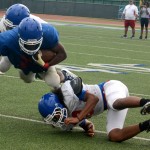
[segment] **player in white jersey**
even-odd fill
[[[46,123],[51,124],[54,126],[59,127],[63,129],[68,130],[72,129],[75,125],[79,125],[81,127],[86,131],[89,136],[94,136],[94,124],[86,119],[91,117],[102,113],[107,109],[107,119],[106,123],[107,123],[106,127],[107,133],[109,140],[116,142],[120,142],[131,138],[141,132],[146,130],[147,132],[150,131],[150,119],[143,122],[135,124],[130,126],[124,127],[124,124],[128,108],[143,107],[141,110],[141,114],[146,114],[150,113],[150,100],[134,96],[129,96],[129,94],[127,86],[121,82],[117,80],[112,80],[98,84],[93,85],[83,84],[81,78],[77,77],[72,80],[65,82],[60,89],[57,90],[50,93],[45,94],[40,100],[38,104],[38,108],[40,113],[46,122]]]

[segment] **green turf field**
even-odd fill
[[[73,132],[64,132],[53,128],[48,125],[43,124],[37,108],[37,105],[40,98],[44,93],[49,92],[49,89],[45,83],[38,81],[30,84],[26,84],[18,78],[18,72],[12,67],[6,74],[0,77],[0,150],[117,150],[148,150],[150,146],[150,133],[143,132],[136,137],[121,143],[114,143],[107,140],[105,125],[106,125],[106,113],[104,113],[91,119],[94,123],[97,131],[94,138],[90,138],[85,135],[82,130],[75,129]],[[66,49],[69,57],[63,62],[61,64],[72,70],[73,72],[81,77],[85,83],[92,84],[96,84],[107,80],[114,79],[120,80],[126,84],[129,88],[131,95],[135,95],[143,97],[150,98],[150,39],[144,40],[139,40],[139,31],[136,31],[136,35],[135,39],[124,39],[120,38],[123,33],[123,28],[115,29],[92,26],[88,26],[80,25],[76,26],[71,24],[69,25],[56,26],[60,34],[60,39]],[[140,116],[140,109],[136,108],[137,109],[130,109],[127,116],[125,125],[134,124],[149,119],[150,116]],[[129,36],[131,36],[131,31],[129,31]]]

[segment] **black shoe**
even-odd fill
[[[146,131],[149,132],[150,130],[150,119],[149,121],[149,125]]]
[[[134,37],[134,35],[133,35],[129,38],[133,39]]]
[[[145,115],[150,114],[150,102],[147,102],[142,108],[140,113],[142,114],[140,115]]]
[[[123,36],[120,37],[122,38],[127,38],[127,35],[123,35]]]
[[[142,36],[140,36],[139,39],[142,39]]]

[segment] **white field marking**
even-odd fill
[[[115,27],[109,26],[95,25],[82,24],[74,23],[66,23],[60,22],[62,23],[56,22],[51,22],[51,24],[59,26],[68,26],[81,27],[86,28],[84,27],[91,28],[98,28],[107,29],[111,29],[115,30],[113,29],[117,30],[115,29],[120,30],[124,30],[124,28],[122,27]],[[137,30],[139,30],[138,28]]]
[[[0,117],[4,117],[7,118],[20,120],[33,122],[38,123],[49,125],[50,124],[48,124],[43,121],[36,120],[32,119],[19,117],[15,116],[12,116],[0,114]],[[135,136],[137,137],[132,137],[135,139],[147,141],[150,141],[150,139],[139,137]],[[101,131],[95,130],[95,134],[96,133],[108,134],[104,131]],[[75,129],[79,130],[83,130],[81,128],[77,127],[75,127]]]
[[[132,93],[130,92],[131,95],[140,96],[146,97],[150,97],[150,95],[141,94],[139,93],[140,94],[136,93]],[[21,79],[18,77],[5,75],[0,75],[0,77],[5,77],[17,79]],[[42,80],[34,80],[37,82],[43,82],[44,84],[44,81]]]
[[[133,65],[139,65],[137,64],[121,64],[117,65],[113,64],[101,64],[93,63],[89,63],[86,65],[94,66],[95,67],[102,68],[113,69],[111,68],[118,70],[124,70],[126,71],[130,70],[128,71],[143,72],[150,73],[150,68],[141,67],[137,67]]]
[[[62,66],[62,67],[59,67],[57,68],[61,68],[64,67],[63,68],[67,67],[68,65],[68,68],[66,69],[71,70],[77,72],[85,72],[79,68],[88,67],[86,65],[82,65],[72,64],[68,63],[70,64],[66,63],[62,63],[64,64],[60,65],[61,66]],[[143,71],[144,69],[139,71],[135,69],[128,70],[124,68],[120,69],[120,70],[122,71],[117,71],[119,70],[118,66],[116,69],[116,73],[119,72],[117,73],[123,74],[121,73],[126,73],[131,72],[141,74],[149,74],[149,72],[147,71]],[[107,70],[111,68],[112,67],[102,66],[100,67],[104,68],[108,69]],[[95,69],[95,71],[99,71],[97,70],[96,70],[96,66],[92,66],[93,68],[92,69]],[[114,73],[110,71],[112,71],[112,68],[109,72],[110,73]],[[88,68],[89,69],[90,71],[90,68]],[[115,74],[115,69],[114,72]],[[127,72],[122,72],[125,71]],[[58,66],[59,65],[55,65]],[[117,69],[118,68],[118,70]]]
[[[69,38],[70,40],[70,38],[74,39],[87,40],[88,38],[88,36],[84,37],[86,36],[81,37],[83,36],[77,38],[76,36],[61,36],[64,38]],[[140,47],[138,46],[142,47],[143,50],[143,47],[148,48],[150,47],[150,46],[141,44],[140,45],[136,44],[128,44],[129,45],[133,46],[137,46]],[[110,43],[112,43],[120,45],[127,45],[127,44],[127,43],[115,42],[111,42],[110,40]],[[132,51],[135,52],[141,52],[141,53],[144,51],[140,50],[142,51],[136,51],[124,49],[117,49],[119,50],[131,51],[132,53]],[[90,45],[86,45],[86,46],[102,48],[103,47]],[[98,42],[101,43],[108,43],[108,41],[101,41],[101,40]],[[98,38],[101,39],[105,37],[99,36],[98,37]],[[106,48],[110,49],[110,47],[104,47],[104,48]],[[150,52],[146,51],[148,52],[144,52],[145,53],[150,53]],[[89,36],[89,39],[92,39],[90,37],[92,36]],[[67,43],[65,44],[70,44],[68,43]],[[118,39],[117,37],[116,39]],[[85,46],[84,44],[83,46]],[[114,48],[116,49],[118,48]]]
[[[150,60],[136,59],[132,58],[118,57],[105,55],[91,54],[84,53],[74,52],[73,51],[71,52],[68,51],[68,53],[77,54],[87,56],[87,55],[90,56],[105,57],[110,58],[120,59],[129,60],[139,61],[150,62]]]
[[[98,48],[109,49],[119,51],[124,51],[138,53],[142,53],[143,55],[143,53],[147,54],[148,53],[149,55],[150,52],[148,51],[146,52],[142,51],[138,51],[126,49],[116,48],[106,47],[96,46],[88,45],[78,44],[70,43],[66,43],[64,42],[63,44],[73,45],[77,46],[88,47]]]

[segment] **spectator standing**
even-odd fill
[[[130,26],[132,30],[132,34],[131,38],[133,38],[135,35],[135,23],[136,19],[138,16],[138,10],[137,6],[134,5],[134,0],[129,0],[129,4],[125,6],[124,11],[123,9],[123,14],[122,16],[124,20],[124,28],[125,26],[124,35],[121,37],[126,38],[127,38],[127,34],[129,26]]]
[[[149,18],[150,12],[149,3],[148,2],[144,2],[144,5],[141,6],[140,11],[140,19],[141,29],[141,33],[139,39],[142,39],[143,38],[143,34],[144,28],[145,26],[145,39],[147,39],[148,34],[148,30]]]

